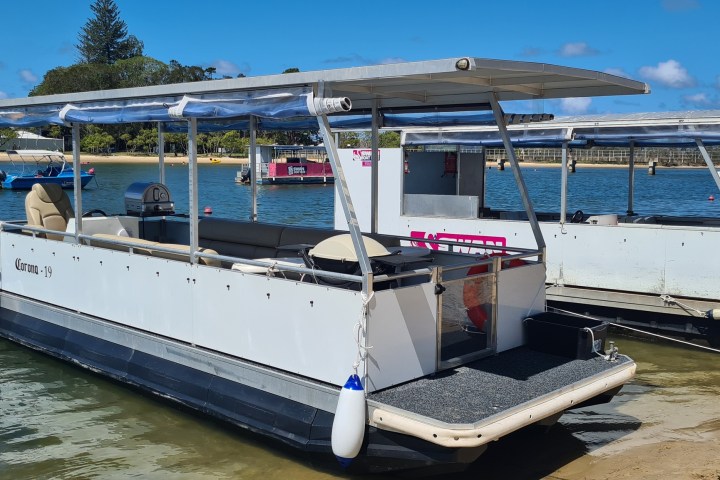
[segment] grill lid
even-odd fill
[[[350,234],[340,234],[321,241],[313,248],[309,250],[308,254],[313,257],[332,260],[356,262],[358,261]],[[363,240],[367,253],[370,258],[390,255],[390,253],[382,244],[371,238],[363,236]]]

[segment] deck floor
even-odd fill
[[[621,354],[615,362],[609,362],[598,356],[589,360],[577,360],[536,351],[521,347],[436,374],[370,394],[368,399],[374,401],[451,424],[471,424],[485,419],[497,413],[514,407],[602,372],[610,370],[632,361]]]

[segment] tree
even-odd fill
[[[379,148],[400,148],[400,136],[399,132],[391,131],[380,133],[379,138]]]
[[[90,7],[96,17],[88,19],[79,36],[79,43],[76,47],[79,53],[81,62],[87,63],[113,65],[116,61],[142,55],[143,49],[143,43],[132,35],[128,36],[126,23],[120,19],[119,9],[113,0],[96,0],[94,4]]]
[[[247,146],[249,142],[248,139],[242,138],[240,132],[233,130],[227,132],[223,135],[220,143],[223,149],[229,153],[230,155],[241,150]]]
[[[290,73],[296,73],[300,72],[299,68],[295,67],[294,67],[286,69],[282,72],[283,74]]]
[[[0,147],[4,146],[12,140],[16,138],[17,136],[16,132],[13,129],[9,128],[4,128],[0,129]]]

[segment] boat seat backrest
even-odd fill
[[[65,232],[70,218],[74,218],[74,212],[68,196],[59,185],[53,184],[43,184],[35,183],[25,198],[25,207],[28,225],[45,228],[49,230],[53,230]],[[47,234],[46,237],[51,239],[62,240],[64,236],[60,235]]]

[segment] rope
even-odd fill
[[[720,353],[720,349],[705,346],[659,334],[654,333],[620,324],[612,322],[608,322],[609,325],[629,330],[665,340],[682,344],[717,353]],[[603,321],[601,319],[553,307],[548,308],[557,312],[564,313],[592,320]]]
[[[374,291],[368,296],[363,292],[361,292],[362,300],[361,312],[358,321],[353,328],[353,335],[354,335],[357,348],[357,355],[356,360],[353,364],[353,369],[356,375],[358,374],[358,369],[365,361],[367,357],[367,351],[373,347],[362,345],[362,341],[366,339],[365,335],[368,315],[368,305],[374,295]]]

